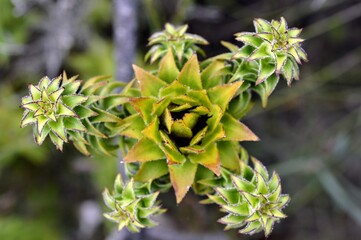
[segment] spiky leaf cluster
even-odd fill
[[[149,180],[159,177],[169,172],[172,183],[176,193],[177,202],[181,201],[194,181],[198,166],[202,166],[219,176],[221,164],[232,166],[232,161],[238,161],[231,157],[220,158],[232,141],[254,141],[259,139],[246,126],[226,112],[228,104],[241,85],[241,82],[222,84],[222,78],[212,76],[218,68],[213,64],[201,72],[196,55],[192,56],[187,62],[182,69],[178,69],[175,63],[172,51],[168,51],[167,55],[162,59],[157,76],[138,67],[134,67],[136,78],[140,85],[141,97],[132,98],[130,101],[137,113],[124,119],[123,128],[119,134],[138,139],[137,143],[132,147],[124,159],[125,162],[139,162],[143,163],[135,179]]]
[[[30,94],[22,99],[22,106],[25,110],[21,125],[23,127],[33,123],[34,127],[34,137],[39,146],[49,136],[58,149],[62,150],[64,142],[73,141],[74,146],[81,152],[86,155],[90,155],[90,152],[98,152],[109,155],[113,154],[117,148],[114,144],[114,140],[109,138],[110,131],[106,124],[114,124],[121,121],[119,110],[116,108],[121,104],[127,102],[128,97],[125,93],[117,94],[112,92],[116,89],[125,85],[114,81],[109,83],[108,76],[102,76],[94,77],[86,81],[78,80],[76,76],[69,78],[65,72],[62,75],[51,80],[47,77],[42,78],[36,86],[30,84],[29,89]],[[129,87],[127,87],[123,90],[128,91]]]
[[[151,182],[145,183],[134,182],[132,178],[128,183],[124,184],[119,174],[115,180],[114,189],[112,194],[106,189],[103,193],[103,198],[105,203],[111,211],[103,215],[108,219],[118,224],[119,231],[125,227],[132,232],[138,232],[142,228],[152,227],[157,224],[150,217],[161,214],[166,211],[160,207],[156,200],[159,192],[151,192]]]
[[[88,95],[88,101],[84,104],[93,112],[88,112],[88,117],[81,120],[87,128],[87,132],[77,133],[72,133],[71,136],[75,146],[79,151],[86,155],[91,155],[91,153],[100,154],[104,154],[110,156],[116,156],[117,149],[119,148],[117,138],[113,131],[115,124],[121,122],[121,119],[127,115],[123,108],[118,107],[128,102],[128,98],[132,95],[129,91],[133,83],[126,84],[116,81],[109,80],[109,76],[98,76],[89,79],[82,84],[80,94]]]
[[[261,98],[263,107],[266,107],[269,97],[276,87],[279,81],[281,75],[287,80],[289,86],[293,79],[299,80],[299,69],[298,65],[302,60],[307,61],[307,55],[301,47],[302,39],[298,37],[303,29],[289,28],[284,18],[279,21],[273,20],[269,22],[263,19],[254,19],[254,25],[257,32],[243,32],[235,34],[237,40],[243,42],[244,46],[240,48],[237,46],[228,42],[222,42],[222,45],[229,49],[230,53],[225,53],[214,57],[225,62],[225,68],[221,70],[226,77],[226,82],[240,81],[244,81],[242,91],[234,101],[230,105],[230,110],[236,117],[242,117],[252,108],[252,91],[257,93]]]
[[[184,25],[177,27],[171,24],[167,23],[164,30],[159,32],[154,33],[149,39],[149,45],[152,46],[146,55],[145,58],[147,61],[150,57],[150,62],[152,63],[164,57],[168,51],[169,48],[172,49],[173,53],[177,58],[177,63],[181,63],[187,60],[196,52],[200,53],[204,55],[203,50],[196,45],[207,45],[208,43],[205,39],[198,35],[194,34],[187,33],[188,25]]]
[[[83,132],[88,131],[81,121],[81,119],[87,117],[86,112],[91,111],[82,104],[88,100],[88,97],[78,93],[81,82],[74,77],[68,79],[65,75],[51,80],[47,77],[42,78],[38,85],[29,85],[29,95],[22,98],[22,102],[21,107],[25,109],[22,121],[21,122],[21,128],[30,124],[34,124],[34,131],[33,131],[35,140],[39,145],[42,144],[46,137],[49,136],[58,149],[62,150],[64,142],[68,142],[68,133],[73,132]]]
[[[225,212],[228,214],[219,220],[219,222],[226,225],[226,229],[240,229],[239,232],[246,234],[253,234],[263,230],[266,237],[270,234],[275,223],[287,216],[282,211],[289,201],[289,196],[281,193],[281,185],[279,177],[274,171],[270,177],[266,168],[257,159],[251,158],[254,165],[254,169],[243,163],[242,170],[240,175],[231,174],[225,171],[222,176],[224,180],[222,182],[223,186],[215,187],[216,194],[209,195],[209,199],[203,203],[214,202],[221,206],[221,211]]]
[[[258,77],[255,84],[260,84],[273,74],[277,75],[282,74],[290,86],[292,79],[299,80],[299,71],[298,64],[301,64],[301,61],[307,61],[307,56],[305,52],[301,47],[301,43],[305,40],[298,37],[303,29],[293,28],[288,28],[286,20],[282,17],[281,17],[280,21],[274,20],[270,22],[259,18],[254,20],[255,33],[249,32],[236,33],[236,40],[243,42],[245,44],[234,56],[234,58],[245,58],[249,61],[257,60],[258,66]]]

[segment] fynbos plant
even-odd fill
[[[270,234],[275,223],[286,217],[282,211],[289,201],[289,195],[282,194],[279,176],[275,172],[270,176],[265,166],[254,158],[250,162],[248,152],[239,144],[243,141],[258,141],[258,137],[241,121],[254,104],[256,92],[265,107],[268,99],[282,75],[289,85],[293,79],[299,79],[299,62],[308,60],[301,46],[300,29],[288,28],[285,19],[269,22],[260,18],[254,21],[256,32],[237,33],[235,38],[243,43],[241,47],[225,42],[221,43],[231,51],[199,62],[197,52],[202,52],[198,44],[208,44],[203,38],[186,32],[187,26],[176,27],[167,23],[164,31],[154,34],[150,39],[151,50],[146,56],[159,67],[151,72],[134,65],[135,78],[127,85],[109,81],[104,77],[97,77],[81,82],[76,77],[68,78],[65,74],[52,80],[45,76],[36,86],[29,85],[30,94],[22,99],[22,106],[25,110],[21,126],[33,124],[35,140],[40,145],[48,135],[59,150],[68,139],[72,140],[79,151],[86,155],[95,153],[114,155],[118,149],[122,150],[129,180],[125,184],[118,175],[112,192],[104,191],[104,200],[110,211],[103,216],[118,224],[119,230],[124,227],[133,232],[156,224],[151,218],[164,212],[157,197],[160,193],[174,189],[177,203],[181,202],[189,190],[206,197],[201,203],[216,203],[226,215],[218,221],[226,225],[225,229],[239,229],[239,233],[252,234],[263,230],[266,237]]]

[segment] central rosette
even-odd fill
[[[207,113],[207,109],[203,108],[203,112],[201,106],[192,106],[188,104],[179,105],[179,102],[173,100],[168,106],[163,114],[162,113],[160,124],[160,130],[165,132],[180,151],[184,153],[183,148],[185,147],[194,145],[200,142],[202,135],[204,135],[207,130],[207,120],[211,117]]]
[[[224,66],[222,62],[215,62],[201,71],[196,55],[192,56],[180,71],[176,65],[172,51],[169,51],[160,64],[157,76],[134,65],[135,76],[140,86],[140,96],[129,99],[135,113],[122,121],[119,127],[121,135],[137,139],[137,143],[132,147],[124,158],[125,162],[141,162],[140,169],[135,177],[136,181],[147,181],[169,173],[179,203],[195,180],[196,172],[220,175],[220,166],[224,165],[233,168],[237,168],[239,163],[238,153],[236,153],[232,141],[258,140],[256,136],[244,125],[227,112],[228,104],[239,88],[242,82],[223,84],[223,78],[216,73]],[[222,155],[227,158],[220,159]]]

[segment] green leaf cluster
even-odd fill
[[[289,27],[282,17],[280,21],[254,20],[256,33],[238,33],[235,38],[245,44],[241,47],[225,42],[221,43],[231,51],[199,62],[197,53],[203,52],[196,44],[208,44],[203,38],[186,32],[187,25],[176,27],[167,23],[164,31],[156,33],[149,39],[150,50],[145,58],[158,65],[156,70],[149,71],[134,65],[135,78],[128,84],[109,81],[107,76],[98,76],[82,82],[75,77],[67,78],[66,74],[52,80],[46,77],[35,86],[29,85],[30,94],[22,99],[22,106],[25,110],[21,126],[33,124],[35,140],[41,144],[48,135],[59,150],[70,138],[78,150],[86,155],[95,154],[114,156],[120,148],[123,154],[128,180],[125,184],[118,175],[112,194],[107,189],[103,195],[105,203],[111,211],[104,216],[117,223],[120,230],[124,227],[133,232],[156,225],[151,217],[165,212],[156,200],[159,193],[174,188],[177,204],[182,201],[191,188],[196,194],[209,196],[203,203],[216,203],[227,215],[218,222],[226,224],[226,229],[239,228],[241,233],[252,234],[263,230],[268,237],[275,223],[286,216],[281,212],[289,200],[288,195],[281,194],[281,184],[276,172],[270,177],[267,170],[260,161],[252,158],[253,169],[250,165],[248,152],[239,144],[244,141],[258,141],[258,137],[240,121],[254,105],[254,92],[261,97],[262,103],[266,107],[268,98],[277,86],[280,76],[284,77],[289,84],[299,76],[298,64],[303,60],[308,60],[300,44],[304,40],[298,37],[301,30]]]
[[[151,63],[155,62],[165,56],[169,48],[172,49],[173,53],[177,58],[177,64],[184,64],[184,61],[188,60],[195,52],[199,53],[205,56],[205,54],[201,48],[196,45],[207,45],[209,42],[199,35],[187,33],[188,25],[177,26],[167,23],[164,30],[159,32],[154,33],[149,39],[149,44],[147,45],[152,46],[145,56],[146,62],[149,58]]]
[[[139,232],[139,228],[152,227],[157,224],[149,218],[152,216],[158,215],[166,211],[158,205],[156,199],[159,193],[151,191],[151,182],[144,183],[134,182],[132,178],[125,186],[120,175],[118,175],[114,184],[114,190],[112,194],[106,189],[103,193],[103,199],[108,208],[112,210],[111,212],[103,214],[106,218],[117,223],[119,231],[124,227],[133,232]]]
[[[271,177],[264,165],[256,159],[252,157],[253,168],[243,162],[241,165],[241,174],[235,175],[228,171],[223,171],[220,179],[207,179],[202,182],[215,188],[215,193],[208,195],[208,199],[204,200],[203,203],[215,203],[221,206],[221,211],[228,214],[218,221],[226,225],[225,229],[236,229],[240,228],[239,232],[246,234],[253,234],[263,230],[267,238],[269,236],[275,223],[287,216],[281,211],[288,203],[290,199],[288,195],[281,193],[281,186],[280,179],[277,173],[273,172]]]

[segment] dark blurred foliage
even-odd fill
[[[261,138],[261,142],[245,144],[251,154],[263,161],[266,166],[277,171],[281,176],[285,192],[290,193],[292,200],[285,212],[290,216],[275,227],[270,239],[361,239],[361,67],[361,3],[356,0],[250,0],[141,0],[138,6],[138,64],[142,65],[148,37],[153,32],[161,29],[166,21],[189,24],[189,31],[205,37],[211,44],[203,49],[210,57],[226,50],[219,44],[220,40],[235,42],[232,35],[238,31],[253,31],[252,20],[256,17],[270,19],[285,16],[290,26],[305,28],[301,36],[307,39],[303,46],[308,53],[310,61],[301,67],[301,80],[288,87],[285,82],[280,84],[271,98],[268,107],[264,110],[258,104],[245,119],[246,124]],[[67,146],[62,154],[49,145],[35,146],[29,129],[18,129],[22,111],[18,108],[20,96],[24,95],[27,83],[36,83],[45,73],[54,78],[64,69],[71,74],[80,74],[80,78],[113,73],[115,68],[113,57],[112,6],[110,1],[77,0],[0,0],[0,225],[0,239],[107,239],[123,239],[114,237],[112,224],[104,223],[101,213],[103,206],[100,193],[104,187],[110,187],[117,170],[117,159],[86,158],[77,153],[71,146]],[[237,235],[235,231],[222,232],[222,226],[214,221],[220,216],[216,207],[207,207],[196,204],[199,199],[191,193],[178,208],[172,195],[162,195],[165,207],[169,208],[167,219],[160,219],[161,226],[144,232],[141,239],[190,239],[263,239],[262,234],[251,237]]]

